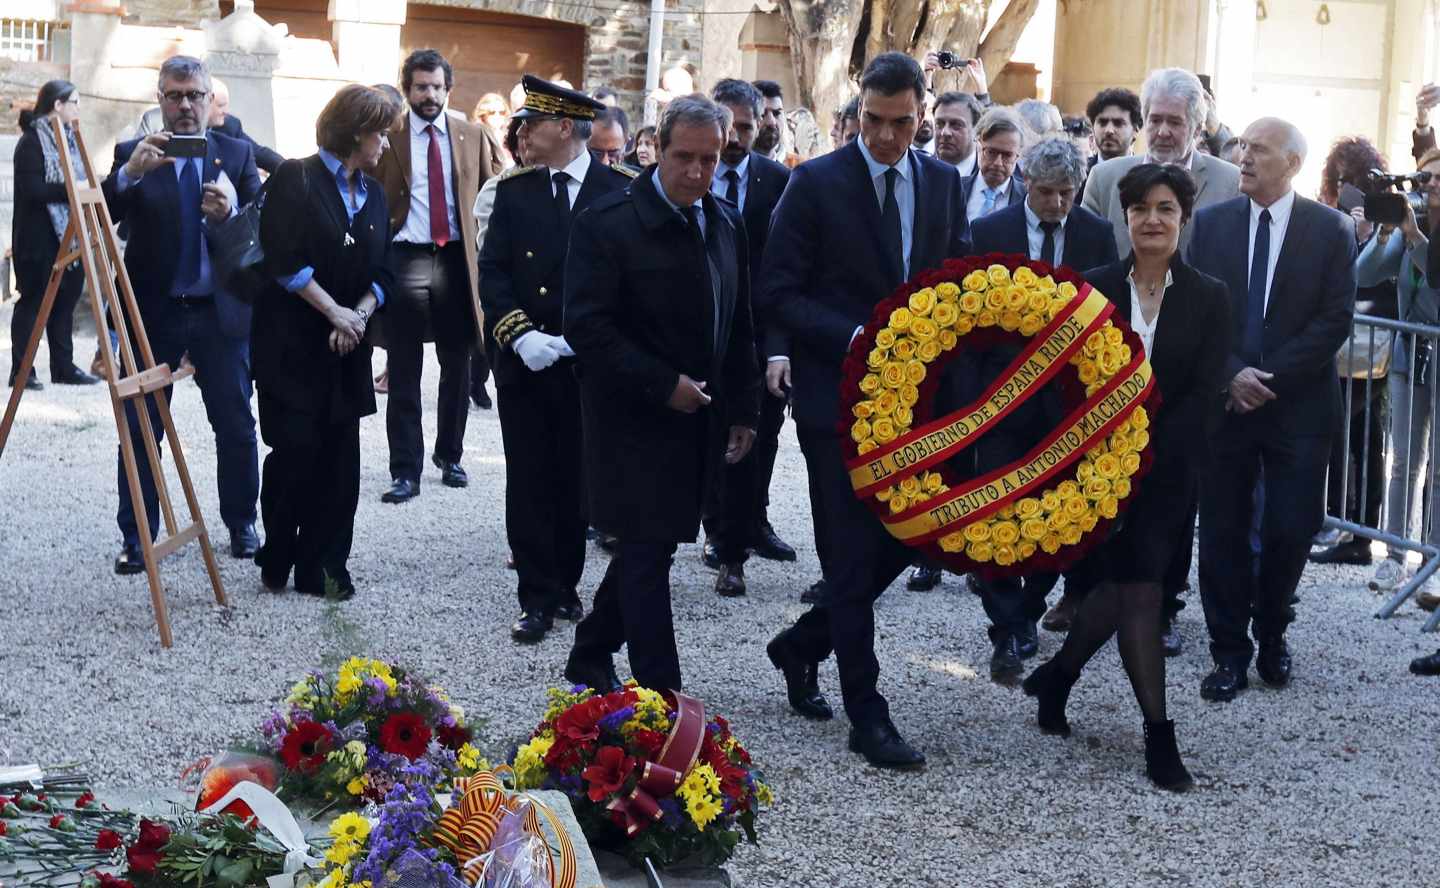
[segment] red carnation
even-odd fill
[[[326,755],[333,746],[333,733],[321,723],[306,721],[298,724],[286,734],[281,746],[280,755],[287,768],[293,771],[309,773],[319,769],[324,763]]]
[[[666,740],[666,735],[659,732],[647,729],[639,729],[632,734],[630,740],[637,752],[641,753],[646,759],[653,761],[658,755]]]
[[[0,837],[4,837],[8,831],[8,826],[4,820],[0,820]]]
[[[592,765],[584,770],[581,775],[589,784],[588,795],[591,801],[600,802],[612,793],[619,791],[635,767],[636,760],[625,753],[624,749],[614,746],[605,746],[600,748]]]
[[[107,851],[120,847],[123,843],[121,835],[116,831],[109,829],[102,829],[98,834],[95,845],[96,850]]]
[[[413,761],[425,754],[432,732],[422,717],[414,713],[398,713],[388,718],[381,728],[380,732],[381,746],[387,753],[400,754]]]
[[[456,724],[454,725],[440,725],[437,731],[437,737],[442,746],[451,750],[458,750],[466,743],[470,741],[472,735],[469,729]]]
[[[135,888],[134,884],[128,880],[118,878],[108,873],[98,872],[93,873],[98,879],[98,884],[99,888]]]
[[[88,807],[95,801],[95,797],[93,793],[87,790],[76,800],[75,807],[78,809],[82,809]]]
[[[569,708],[556,719],[555,730],[558,737],[562,737],[577,743],[587,743],[598,738],[599,732],[598,721],[610,712],[604,698],[592,698]]]
[[[53,829],[60,827],[64,820],[64,815],[60,814],[54,814],[49,822],[49,827]]]
[[[141,819],[138,841],[126,849],[127,862],[130,872],[140,874],[150,874],[155,872],[162,857],[161,851],[170,839],[170,829],[163,824]]]

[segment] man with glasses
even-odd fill
[[[602,166],[613,166],[623,163],[629,132],[628,119],[623,109],[616,107],[607,107],[596,112],[592,125],[588,148],[593,159]]]
[[[250,145],[207,130],[212,80],[203,62],[189,56],[173,56],[160,67],[158,91],[164,130],[116,145],[113,170],[101,186],[113,219],[129,227],[125,264],[156,362],[176,367],[188,351],[215,436],[220,514],[230,532],[231,553],[236,558],[252,558],[260,543],[254,527],[259,481],[249,353],[250,308],[218,287],[209,253],[210,226],[223,221],[256,197],[261,185]],[[124,546],[114,565],[117,574],[138,574],[145,570],[137,521],[122,463],[116,460],[120,505],[116,516]],[[148,461],[138,461],[145,513],[152,541],[158,529],[158,496]],[[126,404],[130,432],[137,451],[145,447],[133,404]],[[164,432],[154,400],[146,402],[157,441]],[[193,154],[179,150],[181,136],[204,141]]]
[[[1026,194],[1025,184],[1014,174],[1024,145],[1024,124],[1015,113],[1005,108],[992,108],[981,117],[975,128],[979,143],[978,171],[961,179],[968,219],[973,222],[993,212],[1024,201]]]

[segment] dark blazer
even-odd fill
[[[771,217],[788,182],[791,172],[789,168],[752,150],[749,162],[746,198],[742,213],[748,241],[751,284],[751,294],[755,293],[769,234]],[[757,350],[764,351],[766,334],[763,319],[757,315],[754,320]],[[768,354],[759,354],[763,366]]]
[[[1118,261],[1112,223],[1075,204],[1067,216],[1064,228],[1064,244],[1060,264],[1076,270],[1107,265]],[[1025,205],[1020,201],[972,223],[973,251],[978,255],[994,252],[1029,255],[1029,242]]]
[[[114,222],[129,224],[125,256],[126,267],[143,318],[167,309],[178,262],[177,244],[181,226],[178,182],[174,171],[168,164],[155,169],[122,193],[118,188],[118,176],[140,140],[136,139],[116,145],[112,170],[101,186]],[[261,186],[251,146],[215,132],[207,132],[207,153],[202,166],[202,184],[214,182],[223,170],[236,188],[239,209],[253,201]],[[235,339],[249,336],[252,309],[216,284],[215,305],[222,332]]]
[[[1339,407],[1340,393],[1334,356],[1350,334],[1356,290],[1356,242],[1353,219],[1312,200],[1297,196],[1280,250],[1267,307],[1260,369],[1275,375],[1266,385],[1279,397],[1248,415],[1281,433],[1295,435],[1329,435]],[[1223,281],[1229,289],[1233,349],[1238,349],[1243,335],[1248,289],[1250,199],[1243,196],[1199,210],[1194,217],[1188,259],[1198,269]],[[1233,350],[1224,368],[1226,385],[1246,365],[1238,353]]]
[[[879,230],[880,208],[860,146],[853,143],[796,167],[773,216],[756,303],[764,323],[773,326],[766,345],[769,355],[788,354],[791,359],[794,417],[802,428],[833,431],[837,421],[841,366],[856,328],[868,322],[876,303],[888,297],[902,282],[900,273],[885,256]],[[912,149],[909,154],[917,174],[910,266],[911,277],[971,251],[960,178],[954,166]],[[789,352],[774,351],[777,335],[789,337]]]
[[[267,275],[289,278],[306,266],[314,268],[314,280],[341,306],[352,307],[378,282],[388,297],[395,292],[387,259],[390,241],[386,198],[380,183],[366,175],[367,202],[349,223],[335,180],[319,155],[285,161],[271,178],[261,218],[261,238]],[[330,323],[303,298],[275,284],[256,298],[251,351],[254,375],[262,396],[276,398],[293,410],[341,422],[376,412],[368,342],[342,357],[329,350]]]
[[[653,166],[622,190],[603,195],[574,221],[565,273],[564,337],[577,354],[585,441],[585,473],[592,525],[628,541],[694,541],[707,495],[722,468],[728,427],[758,425],[760,385],[750,308],[747,246],[743,221],[736,209],[707,192],[702,204],[721,279],[718,336],[707,259],[699,239],[656,191]],[[713,402],[693,415],[675,411],[666,404],[681,373],[705,383]]]
[[[272,149],[258,143],[247,133],[243,129],[243,125],[239,118],[232,114],[227,113],[225,121],[222,125],[210,129],[234,139],[247,142],[254,152],[257,167],[271,174],[275,172],[285,158]]]
[[[1006,208],[1022,203],[1027,194],[1023,179],[1018,171],[1011,176],[1011,184],[1007,194]],[[976,182],[980,180],[980,173],[977,165],[976,172],[962,178],[962,208],[967,208],[971,194]]]
[[[14,155],[14,202],[11,245],[12,253],[17,262],[34,261],[53,262],[58,253],[59,239],[53,229],[47,207],[48,203],[67,203],[68,197],[64,183],[50,183],[45,180],[44,158],[38,134],[31,128],[27,128],[16,144]]]
[[[534,329],[557,336],[562,334],[565,259],[570,233],[559,225],[547,167],[517,167],[504,174],[496,189],[494,207],[487,226],[484,246],[479,255],[480,297],[484,316],[486,348],[498,385],[505,385],[533,375],[509,346],[515,337]],[[599,196],[628,187],[633,177],[592,160],[570,214],[572,221]]]

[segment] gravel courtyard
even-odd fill
[[[797,596],[817,575],[801,456],[787,424],[772,494],[772,521],[801,554],[798,565],[751,561],[747,599],[719,599],[695,546],[681,547],[673,575],[676,620],[687,690],[730,719],[776,789],[777,804],[761,821],[761,845],[741,847],[730,868],[738,886],[818,886],[1437,885],[1440,879],[1434,828],[1440,779],[1440,683],[1408,675],[1406,663],[1440,644],[1440,636],[1421,636],[1421,614],[1409,604],[1389,621],[1377,621],[1363,568],[1312,568],[1305,576],[1299,620],[1291,634],[1296,680],[1287,692],[1253,689],[1228,706],[1202,703],[1197,688],[1209,665],[1198,598],[1180,615],[1188,650],[1170,664],[1170,700],[1182,750],[1199,786],[1183,797],[1158,792],[1144,778],[1140,718],[1112,644],[1096,661],[1072,697],[1070,740],[1042,736],[1034,725],[1034,701],[990,681],[982,608],[953,576],[931,594],[895,588],[880,600],[877,618],[883,687],[901,731],[930,757],[923,774],[877,772],[846,750],[846,721],[814,724],[791,715],[762,648],[770,637],[803,610]],[[356,653],[401,660],[443,685],[479,724],[479,746],[494,759],[503,757],[537,722],[546,685],[558,683],[571,633],[567,624],[538,647],[518,647],[507,634],[516,609],[504,533],[504,466],[496,413],[472,410],[466,445],[470,488],[448,490],[428,465],[419,499],[397,507],[378,502],[389,480],[383,414],[362,422],[362,495],[351,567],[360,594],[339,606],[294,594],[262,595],[255,566],[229,558],[214,487],[214,447],[197,388],[188,381],[177,390],[175,414],[234,607],[216,608],[195,546],[163,565],[175,635],[174,649],[160,648],[143,577],[115,577],[115,430],[105,389],[52,386],[26,395],[0,473],[0,762],[84,762],[103,788],[173,784],[184,765],[248,734],[299,674]],[[592,546],[581,595],[588,604],[606,557]],[[821,685],[839,709],[834,661],[822,667]],[[426,399],[432,408],[439,369],[426,366]],[[1061,637],[1042,632],[1042,657],[1057,649]],[[94,340],[77,337],[76,358],[93,355]],[[0,340],[8,342],[9,305],[0,308]],[[426,445],[433,440],[433,413],[426,416]]]

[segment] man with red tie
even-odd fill
[[[434,49],[412,51],[402,67],[402,90],[410,107],[402,125],[390,137],[391,149],[383,154],[377,172],[386,194],[393,244],[391,254],[397,290],[386,306],[385,331],[389,371],[389,391],[386,415],[392,485],[382,496],[384,503],[402,503],[419,495],[424,456],[420,393],[424,343],[433,339],[440,367],[436,438],[431,457],[446,487],[465,487],[469,481],[460,463],[468,409],[470,351],[479,342],[482,318],[479,301],[475,221],[470,209],[491,168],[489,144],[476,127],[445,110],[454,75],[450,63]]]

